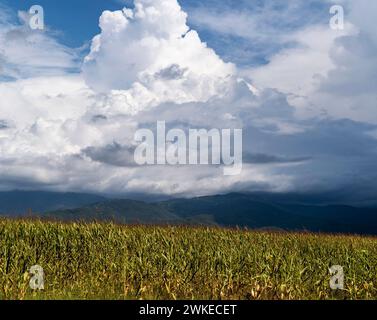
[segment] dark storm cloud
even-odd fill
[[[8,129],[9,127],[9,125],[7,121],[3,120],[0,119],[0,130]]]
[[[133,147],[123,146],[116,142],[114,142],[105,146],[99,147],[89,147],[82,150],[83,154],[88,157],[95,161],[114,166],[123,167],[129,167],[136,166],[134,159],[134,152],[135,148]]]
[[[290,157],[278,156],[269,154],[257,153],[256,154],[250,153],[245,153],[243,156],[243,161],[244,163],[257,164],[268,164],[299,163],[308,161],[312,159],[311,157]]]
[[[174,80],[181,79],[187,70],[182,68],[178,65],[177,64],[173,64],[173,65],[161,70],[155,74],[156,79],[170,80]]]

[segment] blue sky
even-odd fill
[[[231,61],[240,65],[246,65],[253,66],[267,63],[272,55],[282,49],[295,45],[291,42],[280,40],[279,35],[299,29],[306,25],[317,23],[328,24],[328,4],[324,1],[313,0],[305,1],[292,1],[293,5],[289,6],[285,0],[277,0],[273,1],[265,0],[237,0],[225,1],[209,0],[205,1],[193,0],[182,0],[178,2],[188,14],[188,24],[199,31],[201,38],[226,61]],[[99,17],[104,10],[119,10],[124,6],[133,7],[133,0],[41,0],[37,2],[45,11],[45,22],[51,30],[57,32],[56,36],[61,43],[71,47],[80,47],[88,43],[99,32],[98,21]],[[219,29],[214,20],[221,22],[225,17],[241,15],[257,21],[256,25],[251,26],[245,18],[234,30],[229,26],[229,33]],[[19,10],[27,10],[33,5],[37,3],[33,0],[1,0],[2,3],[15,12]]]
[[[22,10],[27,11],[33,5],[37,4],[43,6],[45,13],[45,22],[49,27],[55,31],[61,31],[59,37],[62,43],[73,47],[77,47],[81,46],[99,32],[98,21],[99,17],[104,10],[115,10],[121,7],[120,1],[114,0],[67,0],[63,1],[59,0],[1,0],[1,2],[14,11]]]

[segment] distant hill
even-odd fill
[[[229,194],[215,196],[196,198],[187,200],[182,199],[167,201],[160,204],[167,208],[172,212],[181,217],[186,219],[195,220],[196,216],[204,214],[211,217],[214,223],[224,226],[237,226],[261,229],[266,228],[270,229],[299,230],[305,230],[317,232],[351,233],[370,234],[377,234],[377,208],[361,208],[349,206],[335,205],[312,205],[296,204],[273,202],[257,196],[244,194]]]
[[[66,220],[78,219],[87,220],[112,220],[120,223],[139,224],[179,224],[214,225],[226,227],[238,226],[259,229],[278,229],[300,231],[304,230],[318,232],[342,233],[377,234],[377,208],[359,208],[350,206],[332,205],[307,205],[271,202],[248,194],[229,194],[189,199],[179,199],[153,203],[129,200],[110,200],[76,209],[49,212],[45,216]]]
[[[257,229],[324,232],[337,233],[368,234],[377,235],[377,209],[342,205],[331,205],[307,204],[295,201],[279,201],[274,198],[265,195],[245,194],[236,193],[187,199],[177,199],[150,203],[126,199],[109,199],[94,195],[70,193],[30,192],[16,192],[0,193],[0,212],[9,216],[25,213],[30,207],[36,216],[67,221],[76,220],[87,220],[114,221],[119,223],[134,224],[181,225],[198,225],[232,227],[236,226]]]
[[[34,212],[42,212],[81,207],[90,204],[107,200],[105,197],[90,194],[80,193],[61,193],[55,192],[33,191],[11,191],[7,192],[0,192],[0,213],[5,214],[10,216],[15,215],[25,215],[30,209]]]
[[[79,208],[76,209],[60,210],[43,214],[42,216],[46,217],[55,218],[61,220],[88,220],[115,221],[120,223],[135,224],[180,224],[185,223],[185,220],[176,215],[163,206],[158,203],[157,204],[131,200],[108,200],[108,201],[97,203]]]

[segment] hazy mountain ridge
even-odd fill
[[[27,205],[34,212],[34,216],[57,219],[66,221],[77,220],[88,220],[111,221],[128,224],[179,225],[214,225],[227,227],[234,226],[263,229],[304,230],[317,232],[373,234],[377,236],[377,208],[364,208],[342,205],[318,205],[293,202],[277,202],[267,196],[234,193],[225,195],[208,196],[189,199],[175,199],[150,203],[148,202],[125,199],[108,199],[100,196],[68,193],[62,194],[39,192],[16,192],[11,193],[0,193],[0,212],[11,216],[14,209]],[[3,209],[12,207],[13,201],[13,211]]]
[[[108,200],[105,197],[93,194],[81,193],[72,193],[68,192],[66,193],[43,191],[20,191],[17,190],[13,191],[0,192],[0,213],[10,215],[24,215],[30,210],[34,212],[42,212],[66,209],[76,208],[95,203]]]

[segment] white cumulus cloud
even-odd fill
[[[164,102],[172,101],[180,103],[196,101],[206,101],[214,96],[221,95],[227,87],[231,77],[236,73],[235,66],[229,63],[224,63],[206,43],[202,42],[196,30],[190,30],[186,23],[187,16],[176,0],[135,0],[135,9],[125,9],[113,12],[105,11],[100,18],[101,33],[93,39],[90,53],[85,59],[83,70],[86,81],[95,91],[113,94],[115,100],[122,100],[122,104],[129,105],[135,112],[134,103],[138,104],[139,108],[157,105]]]

